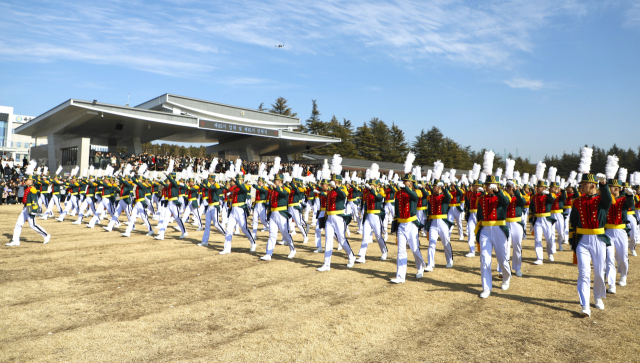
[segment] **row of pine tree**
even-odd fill
[[[415,153],[417,165],[431,166],[435,160],[441,160],[447,168],[454,168],[460,170],[470,170],[475,162],[482,165],[485,150],[474,151],[468,146],[463,146],[446,136],[435,126],[427,131],[423,130],[411,141],[406,140],[404,132],[394,122],[390,125],[375,117],[359,126],[354,126],[350,120],[344,119],[340,121],[334,114],[329,122],[322,121],[316,100],[312,100],[312,109],[310,117],[301,126],[300,131],[308,133],[340,138],[341,142],[313,150],[314,154],[327,155],[339,154],[346,158],[403,163],[409,150]],[[607,155],[618,155],[620,167],[626,168],[631,172],[640,170],[640,146],[637,151],[620,149],[615,144],[608,150],[593,146],[592,172],[604,172]],[[567,178],[570,172],[577,169],[581,155],[575,152],[570,154],[565,153],[561,156],[547,156],[542,160],[548,168],[552,166],[557,168],[558,175]],[[259,106],[259,110],[295,117],[298,113],[293,113],[285,98],[279,97],[269,110],[263,108],[264,103]],[[515,169],[523,173],[535,173],[536,163],[520,157],[515,158],[510,153],[508,157],[516,160]],[[504,168],[504,158],[496,153],[494,168],[500,167]]]

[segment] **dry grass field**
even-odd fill
[[[454,268],[445,270],[444,254],[439,243],[435,270],[417,281],[411,253],[406,284],[389,284],[396,271],[396,246],[390,244],[389,260],[380,262],[377,244],[370,247],[367,263],[348,270],[344,251],[335,251],[331,272],[317,273],[323,257],[313,253],[313,243],[301,244],[301,234],[296,235],[298,253],[292,261],[286,258],[289,248],[278,244],[272,262],[259,261],[265,250],[267,234],[259,232],[257,253],[249,252],[249,241],[242,235],[235,235],[233,253],[219,256],[223,238],[214,230],[209,248],[197,247],[202,234],[188,224],[189,237],[177,240],[179,233],[170,228],[163,242],[146,237],[139,226],[130,239],[121,237],[124,226],[108,234],[99,225],[94,229],[73,225],[70,217],[63,224],[52,219],[37,222],[53,235],[49,244],[42,245],[42,238],[25,225],[19,247],[3,247],[9,241],[21,206],[0,206],[0,234],[4,238],[0,252],[0,362],[13,362],[448,362],[452,361],[477,362],[623,362],[640,360],[640,257],[631,257],[628,285],[606,299],[604,312],[592,307],[592,318],[582,319],[575,284],[577,273],[570,251],[558,252],[555,261],[535,266],[532,237],[524,241],[523,278],[514,277],[509,290],[503,292],[494,272],[494,289],[490,298],[481,300],[479,258],[464,258],[468,246],[454,235]],[[361,244],[354,228],[349,242],[357,250]],[[426,238],[421,237],[426,257]]]

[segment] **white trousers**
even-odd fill
[[[535,244],[535,248],[536,256],[537,260],[543,260],[543,254],[542,239],[544,235],[546,242],[546,251],[548,255],[552,255],[556,253],[555,238],[555,232],[551,223],[544,217],[537,218],[533,228]]]
[[[78,209],[78,199],[76,195],[71,195],[68,201],[66,202],[64,211],[60,214],[59,218],[64,218],[66,214],[68,214],[71,210],[75,210],[74,211]]]
[[[326,237],[326,232],[325,228],[320,228],[319,223],[317,223],[315,229],[315,236],[316,248],[321,248],[322,246],[322,231],[325,231],[325,235]],[[320,211],[316,220],[317,221],[325,216],[325,211]]]
[[[78,219],[79,223],[82,223],[85,213],[82,211],[88,207],[93,215],[96,215],[96,211],[94,203],[93,197],[85,197],[85,198],[80,209],[80,214],[79,212]]]
[[[53,194],[50,199],[46,210],[44,214],[49,214],[53,217],[53,206],[57,207],[59,215],[64,210],[61,208],[60,203],[59,195],[57,194]]]
[[[450,229],[444,221],[440,219],[433,219],[430,226],[429,231],[429,237],[428,258],[427,265],[434,268],[435,260],[436,244],[439,236],[441,240],[445,254],[446,260],[448,265],[453,262],[452,247],[450,243]]]
[[[390,222],[392,222],[395,216],[395,210],[394,205],[393,203],[385,202],[384,207],[385,215],[384,228],[383,232],[386,234],[387,229]]]
[[[154,216],[159,216],[160,212],[161,204],[161,202],[158,196],[159,195],[153,194],[151,199],[151,203],[150,205],[155,203]]]
[[[48,207],[49,203],[50,196],[49,193],[43,193],[45,192],[41,193],[40,194],[38,198],[38,204],[42,210],[42,212],[46,211],[47,207]]]
[[[476,212],[471,213],[470,211],[469,216],[469,217],[467,221],[467,231],[469,250],[470,252],[475,253],[476,237],[475,233],[475,229],[477,224],[477,216]]]
[[[344,219],[339,215],[328,215],[326,219],[325,230],[325,249],[324,266],[330,266],[333,249],[333,244],[334,234],[339,244],[343,248],[349,259],[355,256],[345,236],[345,231],[347,227]]]
[[[419,243],[418,228],[413,222],[408,222],[406,223],[399,223],[397,231],[398,248],[397,253],[397,269],[396,278],[404,280],[406,276],[407,264],[407,255],[406,247],[407,242],[414,256],[417,269],[425,268],[426,264],[419,249]]]
[[[88,225],[91,227],[95,226],[95,224],[99,221],[101,217],[100,216],[104,211],[108,212],[112,219],[113,217],[114,219],[114,209],[110,199],[108,198],[101,198],[101,200],[96,209],[96,212],[90,221]]]
[[[450,207],[447,216],[448,221],[455,223],[454,224],[451,228],[451,230],[457,225],[458,230],[460,239],[464,237],[462,220],[463,214],[458,208],[459,207]]]
[[[563,211],[567,213],[562,215],[564,216],[564,223],[563,225],[564,227],[564,237],[563,241],[566,243],[568,243],[569,226],[569,217],[571,213],[571,208],[567,209],[566,209]]]
[[[18,217],[18,219],[15,225],[14,230],[12,241],[19,241],[22,229],[23,224],[27,221],[30,227],[39,234],[43,237],[46,237],[48,234],[43,228],[36,224],[35,217],[31,217],[26,207],[24,207],[22,211]]]
[[[289,232],[289,220],[285,217],[279,212],[272,212],[269,221],[269,235],[266,248],[266,254],[270,256],[272,255],[274,250],[278,235],[278,231],[281,232],[285,241],[288,245],[291,252],[295,251],[294,243],[291,236]]]
[[[253,228],[253,235],[257,235],[258,223],[261,222],[264,228],[268,230],[270,222],[266,219],[266,202],[264,203],[257,203],[254,208],[253,221],[252,220]]]
[[[427,218],[425,211],[426,210],[417,210],[416,215],[418,222],[424,225],[426,224]]]
[[[630,230],[629,247],[630,250],[635,250],[637,244],[638,244],[640,236],[640,229],[638,225],[638,222],[635,215],[628,215],[629,226]]]
[[[508,225],[510,235],[509,240],[513,250],[512,255],[513,267],[515,271],[520,271],[522,263],[522,242],[524,234],[524,230],[522,226],[517,222],[507,222],[507,227]]]
[[[292,216],[293,221],[294,221],[298,228],[301,232],[303,236],[303,238],[307,238],[307,225],[302,216],[299,210],[293,207],[288,207],[288,211]]]
[[[346,214],[351,214],[354,220],[359,227],[361,222],[360,220],[361,216],[360,215],[358,206],[352,201],[348,201],[346,205],[345,215]],[[359,229],[360,231],[360,226]]]
[[[565,232],[565,219],[563,214],[559,213],[555,213],[551,215],[557,221],[554,225],[556,232],[557,230],[558,238],[558,244],[562,244],[564,242]]]
[[[308,224],[309,222],[309,214],[315,212],[315,199],[311,200],[307,199],[304,214],[304,219]]]
[[[206,218],[202,240],[203,243],[208,243],[210,235],[210,228],[212,224],[216,229],[218,229],[223,235],[227,235],[225,231],[222,227],[219,222],[219,211],[217,206],[208,206],[205,216]]]
[[[317,197],[314,199],[313,208],[312,223],[313,226],[317,225],[318,216],[318,212],[319,212],[321,208],[320,204],[321,205],[320,197]]]
[[[498,263],[502,271],[504,282],[509,281],[511,277],[511,268],[509,262],[509,246],[507,238],[502,230],[497,226],[488,226],[481,229],[479,239],[480,248],[481,276],[482,287],[483,291],[492,290],[492,275],[491,271],[492,257],[492,250],[495,250]]]
[[[127,227],[125,233],[129,233],[133,230],[135,223],[137,217],[139,216],[142,220],[147,229],[148,233],[152,231],[152,228],[149,221],[147,216],[145,207],[143,206],[141,202],[136,202],[132,210],[131,215],[130,223]]]
[[[578,270],[577,289],[579,296],[581,306],[589,306],[591,282],[590,280],[591,274],[591,263],[593,263],[594,276],[593,293],[595,298],[606,298],[605,273],[605,265],[606,245],[595,235],[582,235],[577,247],[576,252],[578,264]]]
[[[247,223],[247,218],[245,214],[244,209],[239,207],[233,207],[227,221],[224,249],[226,251],[231,251],[231,245],[233,234],[234,229],[237,224],[249,240],[252,246],[256,243],[253,238],[248,228]]]
[[[627,277],[629,265],[628,256],[628,237],[626,231],[623,229],[607,229],[605,231],[606,235],[610,237],[611,241],[611,245],[606,248],[606,272],[607,283],[611,286],[615,285],[616,282],[617,272],[619,272],[621,277]],[[616,260],[617,262],[617,270],[616,267]]]
[[[181,219],[180,218],[178,209],[174,201],[168,201],[168,205],[164,208],[164,212],[161,216],[158,226],[159,226],[158,236],[164,236],[165,232],[170,220],[172,217],[176,221],[181,232],[184,233],[186,231]]]
[[[188,206],[186,207],[185,208],[182,216],[182,220],[183,224],[186,223],[188,218],[190,214],[193,214],[193,218],[197,223],[200,229],[203,227],[199,208],[192,205],[192,202],[188,202]]]
[[[131,207],[122,199],[118,201],[118,205],[117,206],[110,222],[110,226],[116,223],[121,213],[124,212],[126,217],[127,217],[128,221],[130,221],[130,215],[129,215]]]
[[[361,246],[358,255],[364,257],[368,248],[368,246],[373,240],[373,235],[375,235],[377,241],[381,251],[383,254],[388,252],[388,250],[384,240],[382,236],[382,221],[379,215],[366,213],[363,222],[363,233]]]
[[[529,208],[523,208],[522,217],[524,224],[524,229],[526,232],[527,228],[529,215]]]

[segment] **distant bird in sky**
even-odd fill
[[[278,44],[280,45],[275,45],[275,47],[282,48],[285,46],[282,44]]]

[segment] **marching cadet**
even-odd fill
[[[522,275],[521,269],[522,261],[522,243],[523,237],[526,233],[522,219],[522,211],[525,204],[525,200],[522,196],[522,192],[516,180],[509,180],[505,189],[509,196],[509,204],[507,208],[506,222],[509,232],[508,242],[512,245],[513,253],[512,251],[513,268],[516,272],[516,276],[521,277]],[[501,272],[501,266],[499,263],[498,267],[498,271]],[[507,259],[509,252],[507,249]]]
[[[302,199],[304,195],[305,188],[303,188],[302,184],[302,180],[298,178],[294,178],[289,185],[290,192],[288,202],[288,210],[291,217],[299,229],[303,236],[303,242],[305,245],[308,241],[308,236],[307,236],[309,227],[302,216],[302,208],[300,205]]]
[[[275,174],[271,189],[272,189],[269,202],[270,209],[269,226],[269,235],[266,248],[266,254],[260,258],[267,261],[271,260],[277,239],[279,230],[281,232],[285,241],[289,245],[290,252],[287,257],[290,259],[294,257],[296,252],[292,238],[289,232],[289,220],[291,216],[288,205],[291,192],[289,188],[284,186],[284,174]]]
[[[413,254],[417,270],[416,279],[422,278],[426,265],[419,248],[419,229],[423,227],[417,219],[417,204],[420,196],[413,188],[415,180],[415,175],[409,174],[415,155],[410,152],[405,163],[405,174],[401,182],[398,183],[398,189],[395,195],[395,218],[392,227],[392,232],[396,232],[398,248],[397,251],[397,268],[396,277],[390,280],[393,283],[404,283],[405,281],[407,266],[407,252],[406,247],[408,243]]]
[[[551,210],[557,196],[551,193],[547,189],[547,183],[543,180],[538,180],[536,186],[536,194],[531,197],[530,204],[530,218],[533,228],[535,244],[536,260],[534,264],[539,265],[543,265],[543,254],[542,239],[544,235],[546,242],[546,250],[550,261],[554,261],[554,255],[556,251],[555,242],[555,233],[553,229],[553,225],[557,221],[551,215]]]
[[[523,222],[525,231],[527,230],[527,226],[529,218],[530,206],[531,199],[532,193],[530,186],[526,183],[523,187],[521,195],[525,201],[525,205],[523,209]],[[531,228],[531,231],[533,231],[533,228]],[[526,235],[523,237],[526,238]]]
[[[551,217],[556,221],[554,224],[556,231],[558,235],[558,248],[560,251],[564,250],[563,246],[564,240],[564,223],[563,208],[567,197],[566,190],[561,190],[558,182],[551,182],[549,188],[551,193],[555,198],[553,203],[551,207]]]
[[[593,263],[594,278],[593,291],[596,308],[603,310],[604,306],[602,299],[606,297],[605,276],[605,263],[606,249],[610,242],[610,238],[605,232],[605,227],[607,220],[607,215],[612,203],[612,198],[610,190],[606,182],[607,178],[604,174],[588,174],[588,168],[584,171],[580,185],[581,196],[574,200],[573,206],[569,220],[570,224],[569,236],[574,254],[574,261],[578,266],[577,290],[582,308],[581,316],[588,318],[591,314],[589,300],[590,300],[591,278],[591,267]],[[599,196],[597,189],[599,183]]]
[[[605,234],[609,237],[611,244],[606,247],[606,268],[605,272],[609,288],[606,292],[616,294],[616,283],[617,270],[620,274],[619,286],[625,286],[629,267],[628,258],[628,251],[629,245],[628,236],[626,231],[628,220],[628,215],[627,211],[634,206],[634,197],[635,193],[631,188],[626,188],[625,195],[621,195],[622,186],[619,179],[609,179],[608,182],[609,189],[612,196],[612,204],[607,213],[607,222],[605,225]],[[617,259],[617,269],[616,271],[616,261]]]
[[[355,256],[345,236],[345,232],[351,219],[350,215],[345,214],[345,203],[347,196],[347,190],[342,184],[343,179],[340,174],[342,169],[341,162],[342,158],[338,154],[334,154],[332,162],[331,170],[333,174],[330,183],[331,188],[327,193],[327,203],[325,231],[325,253],[324,264],[316,270],[321,272],[330,271],[331,260],[333,249],[333,244],[334,234],[339,244],[344,249],[348,259],[347,267],[352,268],[355,262]]]
[[[184,209],[182,216],[182,223],[185,224],[192,213],[194,221],[198,227],[197,231],[202,231],[203,229],[202,222],[199,210],[198,199],[198,193],[200,192],[200,188],[195,182],[195,178],[189,177],[184,187],[185,193],[185,198],[187,205]]]
[[[114,209],[116,186],[115,184],[109,176],[105,176],[102,180],[97,182],[98,186],[102,188],[101,202],[96,209],[96,212],[90,221],[86,226],[89,228],[94,228],[95,224],[101,220],[101,216],[106,212],[114,219]],[[116,225],[120,224],[116,221]]]
[[[161,217],[158,227],[159,229],[158,234],[154,239],[160,240],[164,240],[165,231],[169,222],[172,217],[177,223],[182,235],[178,238],[185,238],[188,234],[180,218],[178,210],[180,203],[178,199],[179,192],[178,191],[179,184],[175,179],[176,173],[170,173],[167,175],[166,198],[167,204]]]
[[[41,216],[44,216],[44,212],[46,211],[51,199],[50,194],[49,188],[51,184],[48,175],[48,171],[44,171],[42,175],[39,178],[40,185],[39,192],[39,199],[38,204],[41,205],[42,211]]]
[[[259,220],[262,223],[263,227],[262,231],[268,230],[267,211],[266,209],[269,201],[268,197],[269,193],[269,189],[264,185],[266,180],[264,175],[260,175],[257,180],[257,183],[252,186],[255,190],[255,199],[253,217],[253,228],[252,235],[254,239],[256,238]]]
[[[323,253],[324,251],[322,244],[322,232],[325,231],[325,239],[326,237],[326,221],[327,217],[326,213],[327,199],[327,194],[330,189],[330,175],[331,175],[329,167],[325,159],[325,163],[323,166],[323,170],[319,172],[318,179],[319,185],[312,191],[316,196],[316,202],[318,205],[317,209],[318,209],[317,215],[314,217],[317,222],[315,229],[315,235],[316,249],[313,253]]]
[[[60,181],[58,176],[56,174],[54,178],[51,182],[52,190],[51,197],[46,210],[43,214],[42,219],[46,220],[49,215],[54,216],[53,211],[53,207],[56,206],[60,215],[63,210],[60,204],[60,188],[65,183]]]
[[[160,180],[157,179],[152,181],[152,193],[150,207],[153,208],[152,206],[155,205],[155,209],[153,209],[152,220],[159,220],[161,215],[162,211],[161,201],[163,197],[162,192],[165,186]]]
[[[83,177],[78,180],[79,185],[80,184],[79,188],[78,197],[78,215],[83,214],[84,210],[85,207],[86,209],[87,204],[85,203],[86,193],[87,187],[89,184],[86,177]]]
[[[38,209],[38,200],[37,191],[33,184],[33,174],[36,164],[33,160],[24,173],[29,176],[25,181],[26,188],[22,200],[24,207],[19,216],[15,226],[13,236],[11,242],[6,244],[6,246],[20,246],[20,237],[23,225],[27,220],[30,227],[44,238],[44,244],[48,243],[51,236],[41,227],[36,224],[36,216]]]
[[[383,206],[385,194],[384,189],[380,187],[378,179],[371,179],[365,186],[366,188],[363,195],[364,214],[363,221],[363,230],[361,247],[358,253],[359,257],[356,262],[361,263],[365,263],[366,259],[366,253],[368,246],[372,241],[374,234],[381,251],[381,260],[387,260],[388,249],[382,235],[382,225],[384,218],[384,213]]]
[[[233,184],[227,193],[231,203],[231,209],[226,227],[226,232],[224,245],[224,249],[219,254],[229,254],[231,251],[231,244],[233,236],[233,232],[237,224],[249,240],[251,245],[250,250],[253,253],[256,249],[256,243],[248,228],[247,221],[248,209],[246,201],[251,199],[250,192],[251,186],[244,183],[244,175],[240,172],[234,179],[233,176],[230,180]]]
[[[135,222],[138,216],[141,218],[148,231],[147,236],[153,236],[154,234],[146,213],[147,205],[147,201],[146,194],[150,193],[151,185],[147,183],[141,175],[140,180],[135,177],[135,174],[131,179],[136,188],[133,194],[134,204],[131,214],[130,222],[122,236],[129,237],[131,232],[135,227]]]
[[[358,189],[355,180],[349,179],[346,185],[347,191],[347,195],[346,212],[344,213],[350,214],[354,217],[356,224],[358,227],[357,233],[362,233],[362,229],[361,218],[358,212],[357,203],[358,205],[358,199],[357,197],[358,193]],[[347,235],[350,235],[350,233],[347,228]]]
[[[78,196],[80,185],[75,177],[71,175],[71,179],[68,183],[64,183],[67,189],[68,198],[64,210],[56,220],[63,223],[65,217],[71,210],[76,211],[78,208]]]
[[[310,224],[309,217],[310,212],[311,214],[311,218],[313,222],[310,226],[315,226],[315,214],[316,212],[315,195],[312,191],[315,187],[314,183],[310,180],[308,180],[308,184],[305,190],[306,206],[304,214],[305,223]]]
[[[569,243],[568,238],[569,224],[568,222],[572,207],[573,201],[575,198],[579,197],[579,193],[576,191],[572,185],[567,185],[565,189],[566,195],[563,207],[563,211],[564,233],[563,243],[567,244]]]
[[[210,235],[211,224],[220,231],[224,237],[226,232],[219,222],[220,205],[220,201],[223,195],[223,186],[219,184],[215,181],[215,175],[210,173],[206,184],[207,192],[207,208],[205,216],[205,220],[204,232],[202,238],[202,242],[197,246],[208,246],[208,242]]]
[[[429,241],[427,266],[425,271],[432,272],[435,265],[435,260],[436,244],[439,236],[443,245],[447,263],[445,267],[450,269],[453,265],[453,254],[450,240],[451,226],[454,224],[447,219],[448,212],[452,197],[449,190],[444,181],[439,180],[443,166],[440,162],[435,178],[433,192],[429,197],[427,213],[428,219],[425,227],[428,231]]]
[[[102,227],[108,232],[111,232],[115,224],[118,223],[119,225],[119,216],[123,211],[128,220],[128,223],[132,223],[129,213],[131,207],[132,195],[135,184],[131,181],[129,176],[125,175],[124,177],[119,177],[118,179],[120,183],[120,199],[111,220],[106,227]]]
[[[463,203],[463,199],[464,195],[458,186],[457,183],[452,180],[449,186],[449,191],[451,195],[451,201],[447,214],[447,219],[452,223],[451,227],[451,231],[453,231],[453,227],[457,226],[459,234],[459,240],[464,242],[464,236],[462,224],[463,211],[464,211],[461,207],[461,203]],[[451,175],[451,179],[456,176]]]
[[[388,239],[388,229],[389,223],[393,221],[395,217],[394,215],[395,211],[395,193],[398,188],[393,184],[391,179],[393,171],[390,171],[389,176],[388,183],[384,191],[385,193],[385,199],[384,210],[385,216],[384,228],[384,238],[386,242]]]
[[[509,262],[509,253],[507,240],[509,235],[509,229],[506,224],[507,211],[510,203],[510,196],[504,191],[499,189],[500,181],[498,176],[492,176],[488,175],[485,182],[486,194],[480,197],[478,201],[478,210],[477,212],[478,224],[476,233],[480,247],[481,273],[482,288],[483,290],[479,296],[482,298],[488,298],[492,289],[492,274],[491,272],[492,250],[495,250],[498,263],[501,267],[503,276],[502,289],[506,290],[510,287],[511,269]]]
[[[92,177],[86,182],[85,198],[80,208],[80,212],[76,221],[71,224],[80,225],[85,215],[84,211],[88,209],[92,215],[96,215],[96,210],[94,201],[94,197],[97,192],[98,185]]]
[[[475,257],[476,234],[475,231],[477,223],[477,206],[478,200],[482,195],[482,185],[478,179],[475,179],[470,189],[465,194],[465,216],[467,223],[467,234],[469,249],[469,253],[464,256],[466,257]]]
[[[420,192],[421,196],[418,201],[417,208],[417,212],[416,216],[420,224],[426,225],[427,217],[428,202],[431,192],[427,190],[426,180],[424,184],[415,184],[415,190]],[[426,237],[426,232],[423,227],[421,231],[422,235]],[[420,182],[416,180],[416,183],[420,183]]]

